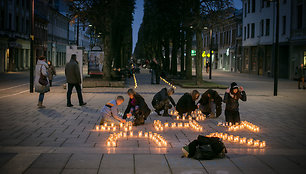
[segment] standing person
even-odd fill
[[[155,109],[155,111],[159,116],[161,115],[160,112],[162,110],[164,110],[163,116],[169,116],[168,111],[168,109],[171,109],[173,104],[174,108],[176,105],[172,97],[170,96],[174,94],[174,88],[168,88],[170,89],[164,88],[159,91],[159,92],[155,94],[152,101],[152,105]],[[171,101],[172,105],[170,103]]]
[[[207,116],[212,117],[210,118],[218,117],[221,115],[222,109],[222,99],[216,90],[209,89],[204,93],[203,93],[198,103],[199,104],[200,104],[199,108],[202,112],[204,114]]]
[[[297,69],[298,81],[298,89],[301,89],[300,84],[302,82],[303,89],[306,89],[304,83],[305,72],[304,69],[304,64],[301,64],[299,68]]]
[[[39,97],[38,104],[37,106],[40,108],[45,108],[45,106],[43,104],[44,97],[45,93],[49,92],[50,90],[50,88],[48,78],[48,64],[45,62],[46,60],[44,56],[40,56],[37,62],[35,69],[35,82],[34,80],[35,88],[35,92],[37,92],[39,93]],[[42,82],[45,81],[45,83]],[[42,80],[43,79],[45,80]]]
[[[127,92],[129,96],[130,99],[129,100],[128,105],[124,113],[123,119],[129,118],[129,117],[133,116],[133,113],[138,113],[135,115],[134,125],[137,125],[144,124],[145,119],[146,120],[150,113],[151,112],[149,108],[145,102],[144,98],[133,90],[134,89],[129,89]]]
[[[52,87],[52,83],[53,77],[54,76],[56,75],[56,71],[54,66],[53,65],[51,61],[48,61],[48,67],[49,65],[48,72],[48,76],[50,87]]]
[[[68,84],[67,99],[67,107],[71,107],[73,106],[71,103],[71,96],[73,87],[75,87],[78,95],[79,105],[82,106],[88,104],[83,101],[83,99],[81,89],[81,76],[80,69],[78,63],[76,59],[76,55],[72,53],[70,62],[66,64],[65,68],[65,72],[66,80]]]
[[[124,101],[124,97],[122,96],[116,96],[118,97],[114,100],[110,100],[112,101],[107,102],[101,110],[102,119],[101,120],[100,125],[103,125],[105,123],[115,123],[113,124],[118,125],[122,122],[123,123],[127,122],[125,120],[121,118],[118,114],[118,106],[122,104]]]
[[[231,87],[226,90],[224,97],[224,103],[226,103],[225,112],[225,116],[226,122],[230,122],[233,124],[240,123],[239,102],[239,99],[243,100],[241,101],[246,101],[247,99],[246,93],[245,92],[242,86],[238,87],[237,84],[238,83],[232,82],[231,85]]]
[[[151,76],[151,84],[154,84],[154,76],[155,78],[156,84],[160,84],[160,69],[161,69],[159,64],[156,59],[157,58],[153,58],[152,63],[151,61],[150,67],[152,71]]]
[[[195,103],[195,102],[199,97],[200,93],[196,90],[194,90],[190,93],[185,93],[178,101],[176,106],[176,110],[177,110],[179,115],[181,116],[185,113],[189,114],[193,111],[197,109],[198,107]]]

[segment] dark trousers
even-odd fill
[[[79,103],[80,105],[84,103],[83,100],[81,89],[81,88],[80,84],[72,84],[68,83],[67,99],[67,105],[70,105],[71,103],[71,96],[73,88],[74,87],[75,87],[77,92]]]
[[[52,87],[52,80],[49,80],[50,87]]]
[[[152,105],[154,108],[155,109],[158,111],[164,110],[165,112],[169,111],[167,110],[172,108],[172,105],[170,105],[170,101],[168,100],[161,101],[157,101],[153,100],[152,103]]]
[[[233,124],[240,123],[240,115],[239,111],[237,111],[225,110],[225,116],[226,122],[231,122]]]

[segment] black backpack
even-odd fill
[[[225,146],[219,137],[208,137],[199,135],[197,139],[198,140],[195,140],[188,145],[189,154],[188,156],[189,158],[193,158],[199,160],[208,160],[216,158],[224,158],[227,151]]]

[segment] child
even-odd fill
[[[115,99],[117,100],[113,100],[105,104],[101,111],[102,118],[100,124],[101,125],[105,123],[115,123],[113,124],[118,125],[122,122],[123,123],[127,122],[125,120],[121,118],[118,114],[118,106],[122,104],[124,101],[124,100],[123,96],[119,96]]]
[[[238,102],[240,98],[242,101],[246,101],[247,99],[246,94],[242,86],[238,87],[237,84],[238,83],[233,82],[232,84],[231,82],[231,87],[226,90],[224,97],[224,103],[226,103],[225,114],[225,116],[226,122],[230,122],[233,124],[240,123],[239,103],[240,102]]]

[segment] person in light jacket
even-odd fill
[[[38,106],[40,108],[45,108],[45,106],[43,104],[44,97],[45,93],[49,92],[50,91],[49,80],[48,83],[48,84],[44,86],[45,85],[40,84],[39,81],[41,75],[46,77],[47,79],[48,80],[48,65],[44,56],[40,56],[37,62],[35,69],[35,79],[34,84],[35,88],[35,92],[39,93],[39,98],[37,107]]]
[[[101,120],[100,125],[103,125],[105,123],[114,123],[115,125],[119,125],[122,121],[122,123],[126,122],[125,120],[121,118],[118,114],[118,106],[122,104],[124,102],[124,98],[123,96],[119,96],[115,99],[117,100],[112,100],[106,103],[102,109],[101,110],[102,119]]]

